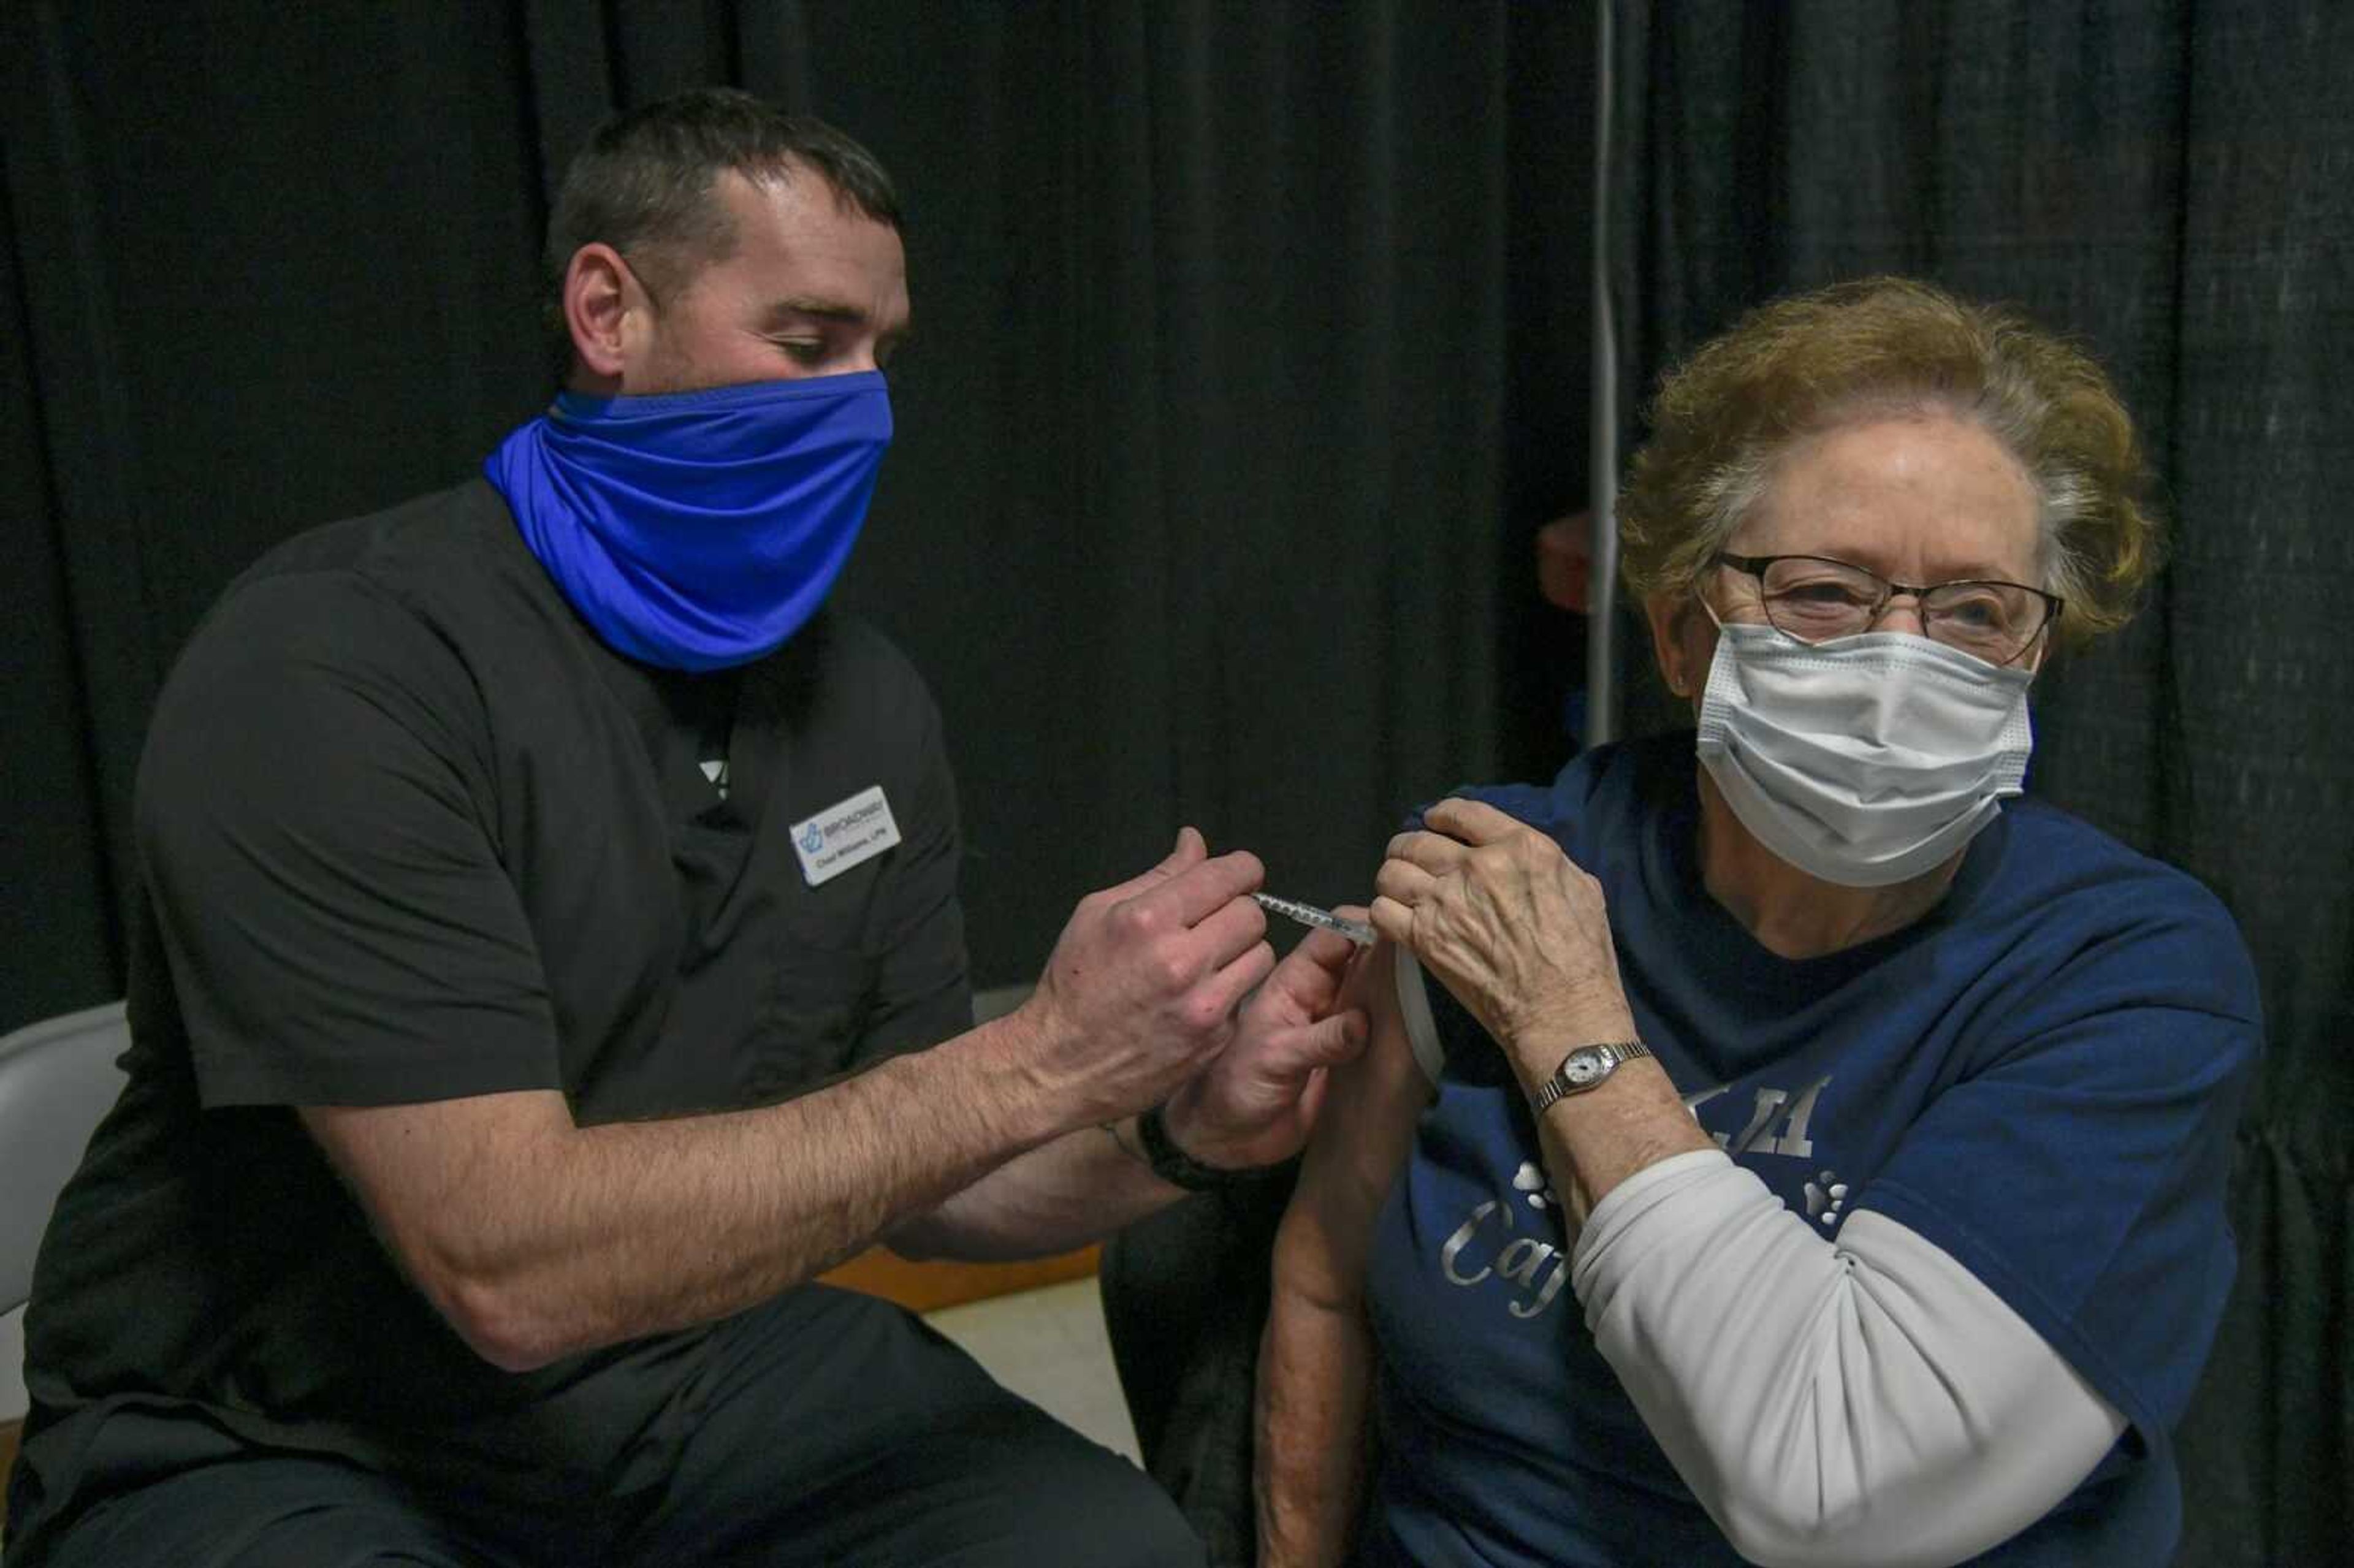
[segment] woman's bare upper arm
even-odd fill
[[[1277,1266],[1281,1282],[1331,1304],[1353,1303],[1361,1289],[1373,1224],[1411,1146],[1415,1124],[1433,1092],[1408,1044],[1392,978],[1394,948],[1384,940],[1367,959],[1352,985],[1371,1022],[1368,1046],[1356,1059],[1333,1070],[1330,1088],[1277,1242]]]

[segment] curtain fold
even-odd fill
[[[74,672],[72,703],[90,716],[91,731],[122,733],[143,724],[163,665],[153,629],[152,563],[142,547],[136,503],[125,478],[142,444],[121,370],[127,345],[107,276],[111,260],[98,192],[108,173],[84,129],[96,87],[85,50],[54,6],[40,5],[22,14],[28,42],[63,68],[27,78],[21,57],[5,63],[5,139],[14,272],[22,291],[22,355],[41,447],[19,456],[39,465],[8,488],[22,498],[23,546],[32,582],[54,573],[65,618],[59,642],[41,652],[51,670]],[[72,777],[94,790],[91,829],[75,872],[109,896],[132,882],[127,822],[135,752],[84,740]],[[110,969],[121,960],[119,925],[101,956],[61,951],[37,937],[27,990],[56,998],[47,966],[63,960],[66,973],[86,982],[95,958]],[[27,775],[20,790],[29,801],[47,781]],[[19,155],[28,146],[45,146],[50,155],[37,160]],[[50,287],[54,279],[91,280],[91,286]]]
[[[2342,69],[2354,55],[2354,13],[2317,0],[2245,6],[2208,0],[1877,5],[1816,0],[1767,8],[1712,0],[1660,8],[1616,5],[1615,111],[1624,149],[1610,195],[1629,442],[1639,435],[1639,400],[1664,369],[1750,305],[1788,291],[1876,270],[1924,274],[1972,297],[2007,301],[2085,340],[2117,378],[2147,438],[2173,535],[2173,560],[2133,628],[2087,655],[2062,660],[2039,686],[2032,789],[2201,878],[2233,909],[2263,980],[2270,1052],[2245,1121],[2231,1212],[2242,1245],[2241,1280],[2199,1399],[2180,1436],[2188,1516],[2182,1563],[2222,1565],[2333,1561],[2354,1483],[2354,1384],[2346,1358],[2354,1304],[2344,1131],[2354,1101],[2354,736],[2330,714],[2353,674],[2340,607],[2354,541],[2334,514],[2354,444],[2354,105]],[[1678,721],[1649,674],[1643,638],[1623,640],[1635,728]]]
[[[111,918],[115,898],[115,868],[105,849],[97,781],[82,715],[88,702],[82,660],[75,637],[65,549],[42,456],[48,433],[36,384],[9,191],[0,185],[0,471],[9,475],[5,554],[14,574],[14,613],[0,619],[0,664],[13,691],[6,746],[0,749],[0,797],[9,807],[0,821],[0,854],[16,893],[0,900],[0,948],[22,965],[26,1017],[66,1011],[120,970],[119,935]]]

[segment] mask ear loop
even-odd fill
[[[1725,624],[1706,594],[1696,582],[1691,591],[1693,599],[1708,617],[1721,639]],[[1681,699],[1689,699],[1692,694],[1681,681],[1671,680],[1669,684],[1671,694]],[[1712,565],[1708,569],[1712,571],[1721,569]]]
[[[2056,617],[2047,620],[2026,649],[2010,662],[2023,669],[2032,677],[2040,676],[2041,666],[2051,658],[2054,646],[2053,630],[2056,624]]]

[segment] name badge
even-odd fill
[[[815,887],[900,843],[901,836],[880,785],[858,792],[791,826],[791,838],[808,885]]]

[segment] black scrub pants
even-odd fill
[[[447,1568],[663,1568],[955,1564],[961,1568],[1201,1568],[1205,1552],[1166,1496],[1138,1469],[999,1387],[965,1354],[904,1310],[860,1296],[811,1287],[718,1326],[684,1395],[614,1446],[616,1487],[573,1501],[519,1501],[482,1474],[393,1475],[323,1456],[247,1452],[156,1475],[90,1508],[66,1530],[12,1543],[6,1568],[327,1568],[401,1563]]]

